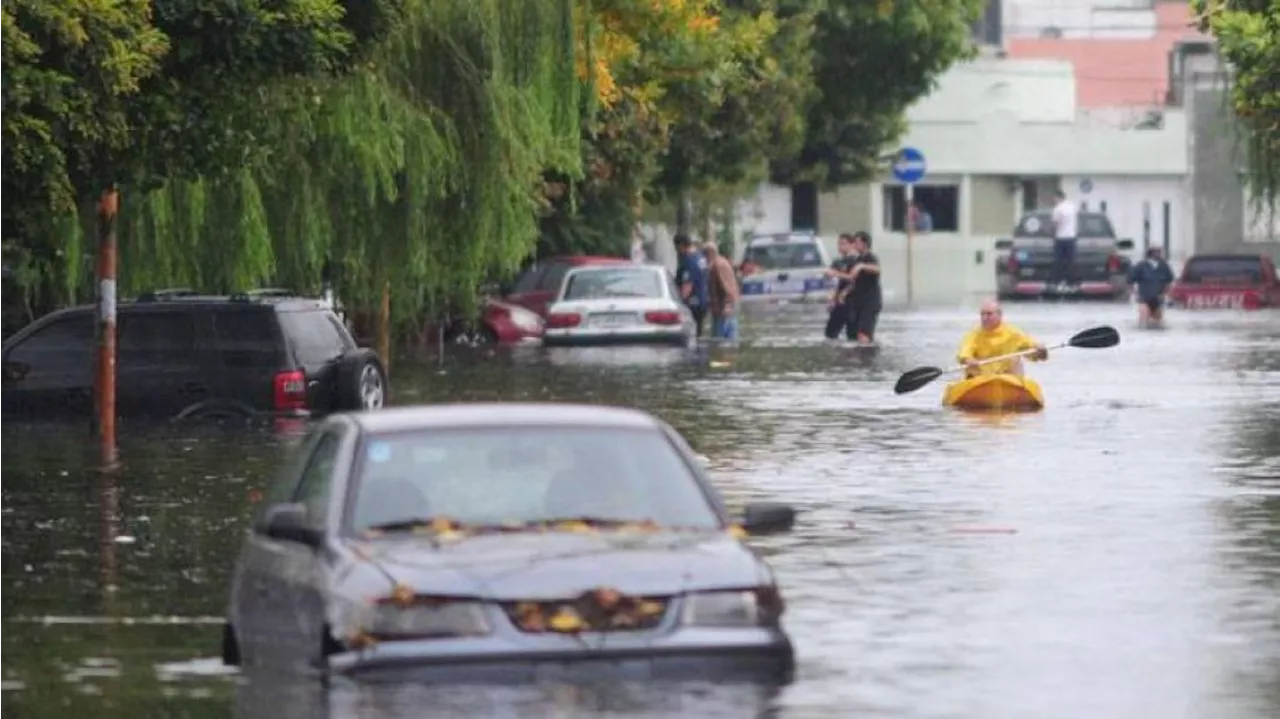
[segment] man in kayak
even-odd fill
[[[1139,303],[1139,322],[1144,325],[1150,322],[1159,322],[1163,320],[1162,309],[1165,295],[1174,280],[1172,270],[1162,256],[1160,248],[1152,247],[1147,250],[1145,260],[1135,265],[1130,272],[1129,283],[1135,287]]]
[[[1003,321],[1001,305],[993,299],[982,303],[980,314],[980,326],[969,331],[962,340],[957,356],[958,361],[966,367],[966,375],[971,377],[981,374],[1012,374],[1021,376],[1023,372],[1021,359],[1017,357],[981,364],[981,360],[1033,349],[1037,351],[1030,357],[1034,360],[1045,360],[1048,356],[1047,349],[1017,328]]]

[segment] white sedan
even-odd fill
[[[665,268],[659,265],[602,265],[579,267],[568,271],[557,296],[548,309],[543,339],[544,345],[624,343],[660,343],[688,345],[694,337],[695,327],[692,314],[680,299],[673,280]]]

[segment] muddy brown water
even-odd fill
[[[977,312],[965,309],[889,313],[882,319],[882,350],[872,355],[815,341],[823,320],[817,308],[754,312],[743,324],[744,347],[694,350],[627,348],[505,351],[483,356],[452,351],[441,361],[395,363],[396,402],[511,399],[583,401],[641,406],[673,422],[711,462],[719,487],[734,504],[759,496],[792,502],[804,511],[792,535],[755,541],[777,568],[789,605],[786,621],[798,653],[798,678],[786,687],[588,682],[505,687],[339,686],[332,689],[237,677],[216,660],[220,616],[252,489],[259,487],[291,440],[268,434],[126,427],[121,450],[127,465],[113,482],[93,472],[94,447],[81,427],[3,427],[3,709],[16,716],[209,717],[605,716],[780,717],[1251,719],[1280,717],[1280,314],[1171,313],[1165,331],[1138,331],[1131,306],[1034,304],[1009,307],[1008,319],[1049,343],[1096,324],[1115,324],[1124,342],[1111,350],[1063,350],[1033,369],[1048,397],[1044,413],[992,418],[942,410],[940,383],[901,398],[890,391],[896,375],[915,365],[945,362]]]

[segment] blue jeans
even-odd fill
[[[736,339],[738,330],[736,316],[731,315],[713,317],[713,328],[712,337],[719,339]]]
[[[1076,238],[1055,238],[1054,243],[1055,273],[1054,281],[1063,283],[1072,281],[1072,266],[1075,260],[1076,248]]]

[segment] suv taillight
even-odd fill
[[[307,383],[305,373],[299,370],[292,370],[277,373],[274,378],[274,409],[278,411],[305,410],[307,406]]]

